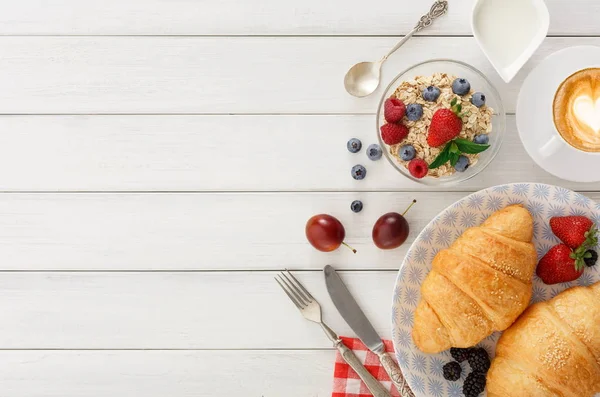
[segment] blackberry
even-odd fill
[[[486,383],[486,379],[485,375],[477,372],[471,372],[467,377],[464,382],[463,387],[463,394],[467,397],[476,397],[480,395],[484,391]]]
[[[481,374],[485,374],[489,370],[490,366],[490,361],[489,356],[486,350],[480,347],[473,350],[468,358],[468,361],[471,367],[472,371],[477,372]]]
[[[598,259],[598,255],[596,251],[592,250],[587,250],[584,255],[584,259],[586,266],[591,267],[595,265]]]
[[[468,359],[473,349],[471,348],[459,348],[451,347],[450,352],[451,356],[459,363],[464,361]]]
[[[462,369],[459,363],[455,361],[453,361],[448,363],[443,366],[443,375],[445,379],[451,381],[455,381],[459,379],[460,378]]]

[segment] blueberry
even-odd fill
[[[458,160],[454,167],[458,172],[464,172],[469,166],[469,160],[466,156],[462,155],[461,155]]]
[[[352,177],[356,180],[361,180],[365,178],[367,171],[365,167],[361,165],[354,165],[356,166],[352,167],[351,172]]]
[[[436,87],[432,86],[428,86],[423,90],[422,95],[425,101],[433,102],[437,101],[437,100],[441,93],[440,89]]]
[[[382,156],[382,151],[381,147],[377,144],[372,144],[368,146],[367,151],[367,155],[369,159],[374,161],[379,160]]]
[[[406,113],[406,117],[411,121],[416,121],[420,119],[423,115],[423,109],[422,105],[418,104],[414,103],[416,104],[411,104],[407,105]]]
[[[480,92],[477,92],[472,95],[471,102],[473,105],[479,108],[485,105],[486,98],[484,94]]]
[[[414,146],[413,146],[409,144],[401,147],[398,151],[398,153],[400,157],[403,161],[409,161],[413,159],[415,157],[416,153]]]
[[[347,143],[347,147],[348,151],[352,153],[356,153],[360,151],[362,147],[362,144],[360,140],[356,138],[351,138]]]
[[[489,136],[486,134],[479,134],[474,137],[473,142],[477,144],[488,144],[489,140]]]
[[[360,212],[363,208],[363,204],[360,200],[356,200],[351,203],[351,210],[356,213]]]
[[[470,84],[466,79],[462,78],[458,78],[453,81],[452,85],[452,89],[455,94],[460,95],[465,95],[469,93],[470,91]]]

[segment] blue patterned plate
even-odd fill
[[[519,183],[492,187],[472,194],[460,200],[443,211],[428,224],[419,235],[409,250],[400,269],[394,292],[392,323],[393,340],[397,358],[401,368],[411,388],[417,397],[462,397],[462,384],[469,370],[467,362],[463,363],[462,378],[454,383],[443,379],[442,366],[452,360],[448,351],[433,355],[423,353],[414,345],[411,335],[414,311],[420,299],[420,286],[431,267],[431,261],[438,251],[449,246],[468,227],[479,225],[493,212],[508,205],[515,204],[524,204],[534,217],[534,243],[540,257],[551,247],[560,241],[553,234],[548,224],[549,218],[553,216],[578,215],[587,216],[600,225],[600,206],[588,198],[565,188],[542,184]],[[533,292],[532,303],[549,299],[565,289],[577,285],[589,285],[600,280],[600,265],[587,269],[582,276],[574,282],[547,286],[535,274],[533,280]],[[495,333],[480,343],[492,356],[500,333]]]

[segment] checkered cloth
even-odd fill
[[[337,352],[335,361],[333,389],[332,397],[371,397],[372,395],[359,377],[349,365],[344,361],[339,352]],[[382,366],[377,355],[373,353],[357,338],[344,337],[340,337],[345,345],[351,349],[370,373],[386,387],[390,392],[392,397],[400,397],[400,395]],[[391,352],[393,357],[393,346],[391,341],[383,340],[387,352]]]

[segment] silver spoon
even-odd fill
[[[387,59],[392,54],[416,33],[432,24],[433,20],[446,13],[448,9],[448,0],[437,0],[433,5],[428,13],[422,16],[416,26],[380,60],[376,62],[364,62],[358,63],[352,67],[350,69],[345,76],[344,83],[347,92],[356,97],[364,97],[369,95],[375,91],[379,85],[380,81],[380,74],[382,65]]]

